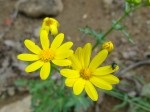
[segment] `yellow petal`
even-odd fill
[[[71,78],[76,78],[80,77],[80,75],[78,71],[69,69],[63,69],[60,71],[61,75],[63,75],[64,77]]]
[[[106,58],[108,54],[108,51],[107,50],[103,50],[99,52],[92,60],[89,66],[90,69],[93,70],[95,69],[103,63]]]
[[[84,60],[83,49],[80,47],[79,46],[75,52],[75,57],[79,60],[80,64],[82,67],[83,69],[84,67]]]
[[[73,91],[75,95],[79,95],[83,90],[85,86],[85,82],[86,82],[83,78],[79,78],[74,84],[73,89]]]
[[[109,66],[100,67],[95,70],[94,70],[93,74],[96,75],[100,76],[98,75],[102,76],[100,75],[105,75],[113,73],[119,69],[119,66],[116,66],[114,70],[111,65]]]
[[[47,17],[45,19],[44,17],[43,24],[45,24],[47,26],[56,25],[54,26],[59,26],[59,23],[56,19]]]
[[[88,43],[84,46],[83,50],[84,60],[84,66],[87,67],[89,66],[90,60],[91,55],[92,47],[90,43]]]
[[[46,64],[45,62],[40,71],[40,76],[42,80],[46,80],[48,77],[50,73],[51,68],[50,63],[51,62],[47,62]]]
[[[65,85],[69,87],[73,87],[73,86],[75,82],[78,78],[67,78],[65,81]]]
[[[40,38],[41,44],[43,49],[48,49],[49,47],[49,43],[50,45],[49,41],[48,32],[45,30],[41,30],[40,34]]]
[[[105,81],[111,84],[115,84],[119,83],[119,79],[115,76],[110,74],[110,75],[99,76],[99,78],[100,78]]]
[[[51,25],[50,28],[51,35],[55,35],[58,34],[58,27],[55,25]]]
[[[78,70],[82,69],[82,67],[80,62],[73,54],[72,56],[68,58],[71,60],[72,64],[71,66],[75,69]]]
[[[49,27],[53,25],[59,27],[59,23],[56,19],[47,17],[45,18],[44,18],[43,22],[42,27],[45,26],[49,26]]]
[[[72,47],[73,43],[71,42],[67,42],[63,44],[57,49],[58,53],[59,51],[68,50]]]
[[[16,57],[19,59],[23,61],[34,61],[39,60],[39,56],[34,54],[20,54]]]
[[[93,101],[97,101],[98,99],[98,94],[96,90],[92,84],[90,83],[92,82],[86,81],[85,88],[85,90],[88,95]]]
[[[43,67],[44,62],[39,60],[40,61],[37,61],[27,66],[25,69],[26,72],[31,72],[35,71],[41,67],[42,65]]]
[[[32,52],[36,54],[39,54],[41,52],[41,48],[34,43],[33,41],[26,39],[24,42],[25,46]]]
[[[55,59],[63,59],[67,58],[73,54],[73,50],[68,50],[64,51],[56,52]]]
[[[43,30],[45,30],[48,34],[49,32],[49,28],[50,30],[49,26],[46,26],[43,24],[40,30],[40,35]]]
[[[52,18],[49,19],[51,20],[53,25],[55,25],[59,27],[59,23],[56,19]]]
[[[67,66],[71,65],[71,61],[67,59],[59,60],[55,59],[51,61],[56,65],[61,66]]]
[[[51,49],[55,49],[54,50],[58,48],[59,48],[62,43],[64,39],[64,35],[65,34],[61,33],[57,35],[54,39],[51,45]]]
[[[90,81],[97,87],[102,88],[100,89],[111,90],[112,89],[112,85],[111,85],[107,82],[105,81],[100,78],[94,77],[94,76],[90,78]]]

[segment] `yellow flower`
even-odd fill
[[[40,68],[41,68],[40,72],[40,76],[43,80],[47,79],[50,73],[51,69],[51,63],[55,63],[53,64],[61,66],[66,66],[71,65],[71,61],[68,59],[67,59],[71,54],[72,56],[73,52],[70,48],[72,47],[73,43],[71,42],[67,42],[63,44],[62,43],[64,39],[64,34],[61,33],[56,36],[51,44],[51,46],[49,40],[48,33],[44,30],[42,30],[40,34],[40,40],[42,48],[41,48],[34,43],[33,41],[26,39],[24,42],[25,46],[33,53],[31,54],[26,53],[20,54],[17,57],[17,58],[23,61],[36,61],[26,67],[25,70],[27,72],[31,72],[35,71]]]
[[[109,42],[105,42],[102,46],[102,49],[105,49],[109,51],[107,52],[111,52],[114,48],[113,44],[110,40]]]
[[[55,35],[59,33],[58,32],[59,23],[56,19],[52,18],[46,17],[43,21],[41,30],[46,30],[48,33],[50,30],[51,35]]]
[[[67,78],[65,81],[65,85],[69,87],[73,87],[73,91],[75,95],[79,95],[83,90],[85,90],[87,94],[93,101],[97,101],[98,99],[98,94],[95,88],[95,86],[99,88],[107,90],[111,90],[112,88],[112,84],[116,84],[119,83],[119,79],[112,74],[113,73],[119,69],[120,68],[116,65],[115,69],[114,67],[113,69],[111,65],[100,67],[99,67],[104,61],[106,58],[108,54],[108,51],[104,49],[105,50],[100,51],[90,62],[92,47],[90,43],[87,43],[83,48],[79,47],[75,52],[76,53],[70,56],[72,57],[69,57],[72,62],[71,68],[66,69],[62,69],[60,72],[63,76]]]

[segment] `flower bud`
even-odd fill
[[[105,49],[109,51],[107,52],[111,52],[114,48],[113,44],[110,40],[109,42],[105,42],[102,46],[102,49]]]
[[[59,23],[56,19],[47,17],[45,18],[44,19],[42,25],[41,30],[46,30],[49,34],[49,31],[51,35],[55,35],[59,33],[58,32]]]

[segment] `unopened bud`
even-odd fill
[[[113,44],[110,40],[109,42],[105,42],[102,46],[102,49],[105,49],[109,51],[107,52],[111,52],[114,48]]]

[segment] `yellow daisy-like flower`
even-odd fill
[[[100,67],[99,67],[104,61],[106,58],[108,54],[108,51],[104,49],[105,50],[100,51],[90,62],[92,47],[90,43],[87,43],[83,48],[79,47],[71,57],[69,57],[72,62],[71,68],[69,69],[62,69],[60,72],[63,76],[67,78],[65,81],[66,86],[71,87],[73,87],[73,91],[75,95],[79,95],[84,89],[88,95],[93,101],[97,101],[98,99],[98,94],[94,86],[98,87],[99,88],[107,90],[111,90],[112,89],[112,85],[115,84],[119,83],[119,79],[112,74],[113,73],[119,69],[120,68],[116,65],[115,69],[114,67],[113,69],[111,65]]]
[[[26,39],[24,42],[25,46],[34,54],[29,54],[25,53],[21,54],[18,55],[17,58],[23,61],[36,61],[26,67],[25,70],[27,72],[31,72],[35,71],[40,68],[41,68],[40,72],[40,76],[43,80],[47,79],[50,73],[51,69],[51,62],[55,64],[56,65],[62,66],[66,66],[71,65],[71,61],[68,59],[67,59],[71,54],[72,56],[73,52],[70,48],[72,47],[73,43],[71,42],[67,42],[63,44],[62,43],[64,39],[64,34],[61,33],[56,36],[50,46],[50,44],[49,38],[48,35],[48,34],[45,30],[42,30],[40,34],[40,40],[42,48],[41,48],[34,43],[33,41]]]
[[[42,25],[41,30],[46,30],[48,33],[50,30],[51,35],[55,35],[59,33],[58,32],[59,23],[56,19],[52,18],[46,17],[43,21]]]

